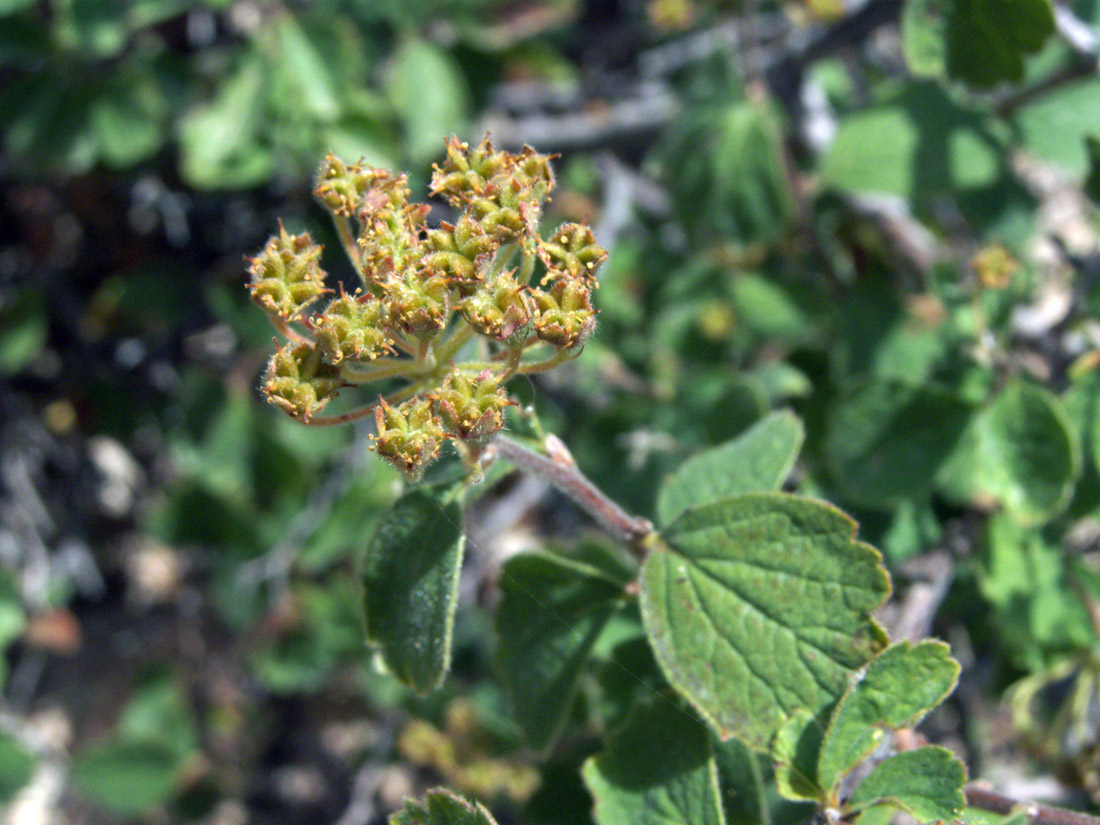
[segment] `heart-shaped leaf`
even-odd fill
[[[598,636],[623,596],[625,583],[593,566],[548,553],[529,553],[514,557],[502,568],[500,582],[502,597],[495,619],[500,642],[498,653],[499,669],[507,690],[515,717],[531,746],[543,752],[552,745],[561,729],[574,698],[582,666]]]
[[[819,713],[843,694],[850,677],[885,645],[884,633],[869,615],[890,593],[889,579],[876,549],[855,540],[856,523],[829,504],[785,494],[760,492],[713,503],[684,512],[663,534],[667,544],[654,550],[645,562],[641,579],[640,602],[648,637],[667,679],[709,720],[721,737],[736,736],[758,750],[765,750],[782,723],[797,710]]]
[[[453,488],[442,491],[418,488],[404,494],[382,518],[368,549],[363,575],[366,632],[368,642],[380,648],[385,665],[400,680],[420,693],[426,693],[439,686],[448,670],[458,581],[463,555],[462,509]]]
[[[800,420],[787,410],[771,413],[734,439],[690,458],[668,477],[658,496],[657,513],[659,523],[667,525],[689,508],[745,493],[777,490],[790,473],[804,438],[804,430]]]
[[[715,763],[705,725],[686,712],[669,696],[660,695],[635,707],[621,729],[611,737],[605,750],[585,763],[582,773],[586,784],[595,799],[595,820],[600,825],[725,825]]]

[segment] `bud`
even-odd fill
[[[984,288],[997,290],[1006,288],[1019,268],[1019,264],[1008,249],[1000,244],[993,244],[982,249],[971,258],[970,265],[976,274],[980,285]]]
[[[289,320],[300,314],[306,306],[327,291],[324,287],[325,274],[318,264],[322,248],[313,243],[308,233],[290,235],[280,223],[280,234],[269,239],[262,252],[250,261],[250,289],[252,300],[264,310],[285,320]]]
[[[540,241],[538,251],[540,257],[549,271],[542,283],[557,277],[567,277],[583,280],[589,286],[596,286],[595,273],[607,256],[607,251],[597,244],[592,230],[585,224],[568,223],[561,225],[549,241]]]
[[[365,164],[361,160],[356,164],[349,166],[337,156],[329,153],[324,160],[318,172],[314,194],[326,209],[334,214],[349,217],[355,216],[366,193],[376,184],[392,179],[391,173],[387,170],[375,168]]]
[[[435,165],[430,193],[444,196],[453,206],[464,208],[483,233],[502,243],[506,243],[533,236],[536,232],[542,204],[552,190],[554,182],[549,156],[541,155],[526,145],[519,154],[495,150],[487,137],[474,150],[453,138],[447,142],[447,157],[442,167]]]
[[[483,443],[503,427],[502,411],[505,407],[516,403],[509,399],[500,384],[500,378],[487,369],[479,374],[456,369],[447,376],[439,392],[432,396],[446,432],[453,437],[476,443]]]
[[[452,136],[447,142],[446,158],[442,166],[433,164],[433,173],[430,191],[432,196],[441,195],[455,207],[484,194],[491,179],[500,174],[508,162],[508,153],[496,152],[487,135],[477,147],[471,149],[467,143],[459,141],[457,137]]]
[[[506,346],[517,345],[526,339],[533,310],[532,300],[526,293],[526,288],[515,280],[514,270],[499,274],[491,284],[487,284],[463,299],[459,307],[465,319],[479,334],[504,342]]]
[[[335,365],[347,358],[371,360],[388,351],[393,342],[387,333],[385,323],[385,309],[381,301],[374,296],[357,292],[351,296],[344,294],[330,303],[323,313],[312,319],[316,342],[328,362]]]
[[[424,267],[438,271],[447,276],[452,284],[461,288],[470,288],[481,280],[490,263],[493,254],[499,246],[499,241],[488,235],[466,215],[463,215],[455,226],[443,222],[441,229],[429,231],[427,245],[430,250],[421,261]]]
[[[425,340],[432,338],[446,326],[451,311],[450,286],[446,275],[428,270],[422,270],[383,284],[385,308],[391,325],[418,339]]]
[[[372,447],[377,453],[395,466],[411,481],[420,480],[425,468],[438,454],[442,440],[446,437],[438,419],[433,413],[431,400],[415,396],[394,408],[380,398],[375,411],[377,433]]]
[[[362,251],[363,276],[367,285],[379,285],[416,267],[423,254],[421,235],[426,224],[428,205],[408,203],[407,175],[391,176],[387,171],[385,179],[380,178],[364,196],[356,213],[360,226],[360,234],[356,242]]]
[[[534,325],[538,338],[562,349],[569,349],[579,345],[595,330],[595,311],[590,302],[590,290],[579,280],[563,279],[556,282],[549,292],[540,289],[532,292],[538,310]]]
[[[308,420],[336,396],[343,383],[338,369],[322,359],[320,351],[307,344],[279,347],[269,362],[262,387],[270,403],[277,405],[292,417]]]

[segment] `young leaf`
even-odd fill
[[[1080,446],[1061,402],[1047,390],[1022,383],[1015,383],[1006,388],[989,406],[973,419],[954,452],[941,469],[939,483],[949,497],[966,501],[980,495],[991,496],[1023,524],[1040,524],[1057,514],[1068,504],[1080,466]]]
[[[448,53],[425,40],[409,37],[402,42],[393,56],[388,88],[390,99],[403,124],[408,155],[414,163],[424,163],[440,154],[439,134],[463,133],[469,106],[469,94],[463,79],[464,75]]]
[[[846,806],[851,811],[882,804],[903,809],[923,824],[939,820],[950,821],[958,818],[965,805],[963,786],[966,780],[966,772],[962,763],[946,748],[929,746],[895,755],[878,765],[863,781],[849,799]]]
[[[942,702],[954,687],[960,669],[945,643],[928,640],[911,647],[907,640],[893,645],[869,664],[862,676],[856,676],[839,703],[825,736],[816,773],[819,784],[826,790],[833,790],[851,769],[874,750],[882,739],[883,728],[897,728],[914,725],[930,710]]]
[[[609,738],[608,746],[602,753],[587,760],[582,771],[585,783],[595,799],[595,819],[598,825],[725,825],[715,763],[705,725],[688,714],[664,694],[635,708],[622,728]]]
[[[381,520],[369,546],[363,574],[366,633],[368,642],[380,648],[387,667],[400,680],[420,693],[427,693],[441,683],[449,667],[451,642],[459,574],[463,555],[462,509],[454,492],[418,488],[405,493]]]
[[[1096,102],[1100,97],[1100,79],[1093,74],[1075,82],[1067,83],[1033,99],[1020,109],[1013,119],[1023,144],[1029,152],[1059,167],[1075,180],[1081,180],[1087,173],[1090,157],[1085,137],[1097,133]]]
[[[910,0],[903,16],[903,47],[910,66],[916,74],[942,76],[944,69],[951,78],[963,80],[977,87],[989,87],[1003,81],[1019,82],[1023,77],[1025,57],[1038,51],[1054,31],[1053,9],[1049,0],[944,0],[934,5],[925,0]]]
[[[470,801],[455,793],[444,788],[437,788],[427,792],[424,804],[414,800],[406,800],[403,809],[392,814],[388,820],[390,825],[496,825],[496,822],[483,805],[476,801]]]
[[[760,492],[713,503],[684,512],[665,532],[666,546],[657,547],[646,560],[641,579],[640,602],[647,635],[667,679],[709,720],[721,737],[735,736],[762,751],[788,716],[802,708],[816,714],[842,695],[852,672],[865,664],[884,644],[884,634],[869,614],[889,595],[889,580],[877,550],[855,540],[856,524],[840,511],[824,503],[785,494]]]
[[[921,495],[930,489],[936,473],[955,445],[966,425],[968,406],[954,395],[931,387],[912,387],[894,382],[871,382],[842,395],[830,416],[825,452],[834,480],[852,502],[869,507],[894,508],[902,501]]]
[[[660,491],[657,502],[658,521],[665,526],[690,508],[744,493],[777,490],[792,470],[804,437],[802,422],[789,411],[778,411],[769,415],[729,442],[690,458],[668,477]]]
[[[153,806],[167,801],[175,791],[180,775],[182,764],[178,756],[169,746],[159,743],[136,741],[117,741],[76,756],[73,766],[73,778],[76,784],[87,797],[103,807],[124,816],[135,816]]]
[[[793,714],[778,731],[772,745],[772,755],[775,765],[777,785],[780,793],[789,800],[821,801],[824,795],[817,778],[817,765],[824,735],[824,731],[814,715],[808,711],[802,710]]]
[[[594,643],[622,597],[624,584],[593,566],[547,553],[528,553],[514,557],[502,568],[500,582],[502,597],[495,619],[499,640],[498,661],[515,717],[530,745],[541,752],[547,750],[558,736],[574,698],[581,669]]]
[[[751,750],[738,740],[732,738],[724,742],[712,742],[727,822],[743,825],[798,825],[809,820],[817,807],[812,802],[793,802],[778,795],[774,773],[769,757]]]

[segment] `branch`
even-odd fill
[[[1032,803],[1020,803],[995,792],[969,784],[966,789],[967,805],[1000,814],[1007,815],[1019,809],[1024,810],[1030,822],[1036,825],[1100,825],[1100,817],[1069,810]]]
[[[644,556],[648,539],[654,535],[654,526],[646,519],[629,515],[582,474],[568,454],[563,451],[558,457],[552,458],[539,454],[520,444],[500,435],[489,446],[497,455],[523,469],[541,475],[595,519],[603,527],[629,548],[640,558]]]

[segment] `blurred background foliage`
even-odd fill
[[[1100,3],[990,0],[898,0],[723,3],[700,0],[0,0],[0,683],[0,808],[9,822],[381,823],[406,794],[440,782],[480,797],[506,822],[588,823],[590,802],[575,769],[622,716],[623,673],[638,692],[662,685],[634,618],[616,619],[600,638],[563,742],[545,759],[523,750],[494,671],[491,615],[500,563],[515,551],[575,538],[584,518],[536,481],[508,477],[474,504],[453,675],[439,694],[417,699],[379,671],[362,642],[356,563],[378,515],[400,490],[396,475],[367,452],[369,428],[305,429],[262,404],[255,389],[272,333],[243,290],[244,256],[260,248],[278,219],[340,248],[309,195],[312,172],[325,151],[407,171],[419,196],[448,133],[561,154],[551,219],[588,220],[611,252],[597,297],[601,326],[579,361],[516,388],[598,484],[631,510],[649,515],[661,478],[695,448],[728,440],[774,408],[791,407],[807,422],[808,438],[794,483],[858,516],[864,537],[884,550],[899,589],[894,630],[946,637],[965,664],[962,687],[926,730],[1011,794],[1100,803],[1100,282],[1100,79],[1097,74]]]

